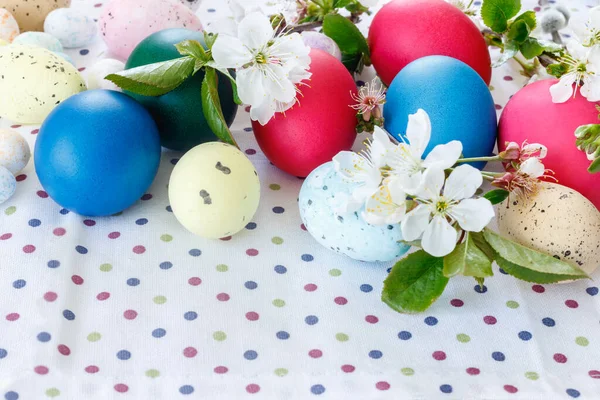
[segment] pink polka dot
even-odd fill
[[[86,372],[92,374],[99,372],[99,367],[98,367],[94,365],[89,365],[91,366],[87,366],[85,369]]]
[[[316,291],[318,287],[316,284],[312,284],[312,283],[310,284],[306,284],[304,287],[305,291],[312,292]]]
[[[49,369],[45,366],[39,365],[41,366],[36,366],[34,369],[35,372],[40,375],[46,375],[49,371]]]
[[[34,135],[39,133],[39,129],[33,129],[30,133]]]
[[[246,318],[250,321],[257,321],[259,318],[259,314],[255,312],[249,312],[245,314]]]
[[[573,308],[571,309],[578,308],[579,305],[577,301],[573,300],[567,300],[566,299],[565,304],[568,308]]]
[[[6,233],[0,236],[0,240],[7,240],[11,238],[12,236],[12,234],[10,233]]]
[[[249,249],[245,251],[248,256],[257,256],[259,254],[258,250],[254,249]]]
[[[228,372],[228,368],[224,366],[218,366],[214,368],[214,372],[218,374],[224,374]]]
[[[112,232],[108,234],[108,238],[111,239],[115,239],[119,238],[121,234],[119,233],[121,232]]]
[[[193,286],[197,286],[201,284],[202,282],[202,280],[198,277],[191,277],[190,279],[189,277],[188,283]]]
[[[247,106],[244,108],[245,112],[249,113],[250,112],[250,108],[252,107],[249,106]]]
[[[483,319],[485,324],[491,325],[495,325],[497,323],[497,319],[493,316],[485,316]]]
[[[58,227],[60,228],[56,228],[53,230],[53,234],[56,236],[62,236],[66,234],[66,230],[63,228],[62,228]]]
[[[532,286],[532,290],[537,293],[543,293],[545,292],[545,288],[542,286],[537,284]]]
[[[123,314],[124,318],[128,320],[132,320],[136,318],[138,314],[135,310],[134,310],[128,309],[130,310],[126,310]]]
[[[42,191],[44,190],[40,190],[35,193],[41,198],[45,198],[44,199],[49,197],[47,193],[48,192]]]
[[[462,300],[458,299],[454,299],[452,300],[451,300],[450,304],[455,307],[461,307],[465,304],[464,303]]]
[[[554,354],[553,359],[558,363],[559,363],[563,364],[567,362],[567,357],[563,354],[559,353],[555,353],[557,354]]]
[[[65,356],[67,356],[71,354],[71,351],[69,347],[63,344],[59,344],[57,348],[59,353]]]
[[[390,389],[390,385],[388,382],[384,381],[379,381],[381,382],[377,382],[376,385],[375,385],[378,390],[382,390],[383,391],[388,390]]]
[[[322,357],[323,354],[321,350],[317,349],[312,349],[314,350],[310,350],[308,354],[311,358],[318,358]]]
[[[229,300],[230,300],[230,296],[226,293],[220,293],[215,297],[220,301],[225,302]]]
[[[36,249],[36,247],[32,245],[27,245],[23,247],[23,252],[27,253],[28,254],[33,253]]]
[[[341,370],[346,373],[351,373],[355,371],[355,367],[353,365],[345,364],[346,365],[342,365]]]
[[[96,221],[89,219],[87,219],[83,221],[84,225],[88,226],[89,227],[95,226],[96,225]]]
[[[17,176],[16,175],[16,180],[17,182],[21,182],[27,179],[27,175],[25,174],[21,174]]]
[[[146,193],[148,194],[144,194],[141,198],[142,201],[147,201],[153,198],[152,194]]]
[[[146,250],[146,248],[145,247],[141,245],[136,245],[138,246],[134,246],[132,250],[135,254],[143,254]]]
[[[471,367],[466,369],[467,374],[475,376],[480,374],[480,370],[477,368]]]
[[[514,79],[510,76],[505,76],[502,78],[506,81],[511,81]]]
[[[53,292],[49,291],[51,292],[46,292],[43,297],[44,297],[45,300],[49,302],[52,302],[56,300],[58,296],[55,292]]]
[[[593,379],[600,379],[600,371],[596,370],[590,370],[588,373],[589,376]]]
[[[11,321],[11,322],[14,321],[18,320],[20,317],[21,316],[17,313],[10,313],[6,316],[6,320]]]
[[[433,352],[432,356],[435,360],[440,361],[441,361],[445,360],[447,356],[446,356],[445,352],[441,351],[436,351],[434,352]]]
[[[188,347],[183,350],[183,355],[188,358],[192,358],[196,356],[197,354],[197,350],[193,347]]]
[[[365,317],[365,321],[369,323],[374,324],[378,322],[379,321],[378,317],[377,317],[373,315],[368,315]]]
[[[230,241],[232,238],[232,236],[229,236],[225,237],[219,239],[222,241]]]
[[[71,278],[72,282],[77,285],[82,285],[84,282],[83,278],[81,276],[77,275],[73,275]]]
[[[307,229],[305,225],[303,224],[301,224],[300,227],[302,230],[307,231]]]
[[[506,392],[513,394],[518,392],[518,390],[515,386],[509,385],[504,385],[504,387],[503,387]]]
[[[101,292],[96,296],[97,300],[102,301],[106,300],[110,297],[110,293],[108,292]]]
[[[339,305],[344,305],[348,303],[348,300],[344,297],[339,296],[334,299],[334,302]]]
[[[16,125],[11,125],[11,128],[14,129],[20,128],[22,126],[19,124],[14,124]]]
[[[115,391],[119,392],[120,393],[126,393],[129,389],[127,385],[120,383],[114,386]]]
[[[246,386],[246,391],[251,394],[254,394],[259,392],[260,390],[260,386],[256,384],[250,384]]]

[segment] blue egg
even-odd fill
[[[160,160],[161,150],[157,126],[145,108],[128,96],[119,92],[104,90],[92,90],[70,97],[55,108],[42,125],[36,141],[34,157],[36,173],[45,191],[61,206],[84,216],[108,216],[128,208],[144,194],[151,184],[157,172]]]
[[[367,223],[361,218],[361,211],[344,215],[336,215],[333,210],[338,195],[350,195],[356,186],[343,181],[341,177],[335,170],[331,161],[315,169],[305,180],[301,189],[299,197],[300,216],[309,233],[323,246],[356,260],[372,262],[379,261],[383,262],[393,260],[398,258],[407,252],[410,246],[400,243],[402,237],[399,225],[372,226]]]
[[[478,74],[466,64],[456,59],[444,56],[429,56],[415,60],[400,71],[391,84],[387,93],[387,102],[384,108],[385,127],[397,140],[405,136],[409,115],[416,113],[418,109],[422,109],[430,115],[432,129],[431,140],[425,154],[429,153],[436,145],[448,143],[453,140],[462,141],[464,157],[490,156],[495,146],[497,131],[497,120],[494,102],[487,86]],[[486,163],[475,163],[476,167],[483,168]]]

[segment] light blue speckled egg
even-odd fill
[[[25,32],[16,37],[11,44],[17,44],[29,46],[33,46],[45,48],[53,52],[63,52],[64,50],[62,45],[59,40],[55,37],[47,33],[43,32],[35,32],[31,31],[29,32]]]
[[[59,56],[74,66],[76,66],[75,62],[74,61],[68,54],[60,52],[55,52],[55,54]]]
[[[315,169],[306,179],[300,191],[299,200],[300,215],[308,231],[319,243],[328,248],[356,260],[371,262],[382,261],[390,261],[398,258],[408,251],[409,246],[398,242],[402,240],[400,225],[373,226],[366,223],[360,216],[360,212],[343,215],[337,215],[333,210],[339,201],[339,195],[349,195],[355,186],[343,181],[334,169],[332,162],[328,162]]]
[[[95,37],[97,33],[97,26],[94,20],[81,12],[71,8],[59,8],[48,14],[44,23],[44,31],[52,35],[58,39],[64,48],[77,48],[82,47],[90,43]]]
[[[16,189],[16,180],[14,176],[6,167],[0,166],[0,205],[6,201],[15,193]]]

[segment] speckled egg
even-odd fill
[[[97,26],[95,21],[90,17],[77,10],[69,8],[62,8],[53,11],[47,16],[44,25],[44,31],[52,35],[58,39],[65,48],[75,48],[82,47],[90,43],[95,37],[97,33]]]
[[[203,0],[178,0],[179,2],[183,4],[189,8],[193,11],[195,11],[199,8],[202,1]]]
[[[540,191],[536,196],[526,201],[512,200],[509,204],[505,203],[498,206],[497,211],[498,226],[500,233],[522,245],[527,246],[546,253],[577,266],[589,274],[595,271],[600,265],[600,213],[593,204],[582,195],[574,190],[558,184],[550,183],[543,183]]]
[[[241,151],[230,145],[217,142],[200,144],[189,151],[178,161],[171,175],[168,190],[171,207],[175,216],[182,225],[192,233],[207,238],[216,239],[232,235],[243,229],[252,219],[258,207],[260,196],[260,183],[258,175],[253,165]]]
[[[18,23],[9,11],[3,8],[0,8],[0,39],[6,40],[8,42],[12,42],[16,36],[20,34]]]
[[[311,48],[318,49],[322,50],[336,57],[340,61],[342,61],[342,54],[340,50],[338,45],[330,38],[324,34],[319,32],[313,31],[305,31],[301,34],[305,44]]]
[[[15,193],[16,189],[16,181],[15,177],[7,168],[0,166],[0,204],[5,202]]]
[[[71,6],[71,0],[0,0],[0,8],[6,8],[15,18],[19,25],[21,32],[32,31],[43,31],[44,20],[49,13],[54,10],[60,8],[65,8]]]
[[[61,52],[54,52],[54,53],[62,58],[66,61],[73,65],[73,66],[77,66],[76,65],[73,59],[68,54]]]
[[[2,76],[0,83],[0,117],[6,118],[15,122],[25,124],[40,124],[45,118],[60,102],[77,93],[86,90],[86,86],[79,72],[70,64],[55,54],[43,48],[10,44],[0,48],[0,69]]]
[[[368,225],[360,216],[361,212],[339,215],[334,211],[344,197],[351,195],[355,185],[344,182],[334,169],[332,162],[328,162],[315,169],[305,180],[301,189],[299,197],[300,216],[310,234],[322,245],[327,248],[356,260],[371,262],[394,260],[406,253],[410,247],[401,243],[402,237],[399,225],[379,226]]]
[[[167,28],[185,28],[197,31],[202,31],[202,25],[196,15],[187,7],[175,0],[146,0],[141,2],[137,0],[111,0],[105,7],[99,22],[102,37],[111,53],[118,59],[126,60],[137,45],[145,38],[154,33]]]
[[[63,52],[64,50],[62,45],[60,41],[55,37],[47,33],[43,32],[25,32],[16,37],[13,41],[13,44],[33,46],[41,47],[49,50],[53,52]]]
[[[0,129],[0,166],[8,169],[14,176],[25,167],[29,161],[31,156],[30,148],[26,140],[17,132],[13,130],[4,129]]]
[[[96,89],[102,89],[120,91],[122,90],[118,86],[104,78],[111,74],[123,71],[125,69],[125,65],[122,61],[107,58],[100,60],[87,69],[87,82],[89,90]]]

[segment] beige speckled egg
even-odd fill
[[[30,148],[26,140],[17,131],[5,129],[0,129],[0,165],[6,168],[14,175],[21,171],[28,163],[31,155]]]
[[[21,32],[32,31],[43,31],[43,27],[46,16],[52,11],[59,8],[69,7],[71,4],[71,0],[0,0],[0,8],[5,8],[11,13],[18,22]]]
[[[243,229],[252,219],[258,207],[260,196],[260,184],[258,175],[253,165],[241,151],[231,145],[215,142],[211,142],[194,147],[179,160],[172,173],[169,184],[169,198],[172,210],[175,216],[184,227],[193,233],[206,238],[216,239],[232,235]]]
[[[0,8],[0,38],[8,42],[12,42],[13,39],[20,34],[20,30],[17,22],[10,12],[4,8]]]
[[[10,44],[12,45],[0,47],[0,94],[0,116],[21,124],[41,124],[45,118],[60,102],[77,93],[86,90],[86,86],[82,77],[74,67],[62,58],[44,48]]]
[[[546,253],[577,266],[589,274],[596,270],[600,264],[600,213],[593,204],[582,195],[574,190],[558,184],[550,183],[543,183],[541,189],[537,195],[525,201],[511,199],[509,203],[505,202],[499,205],[497,209],[498,226],[500,233],[520,244]]]

